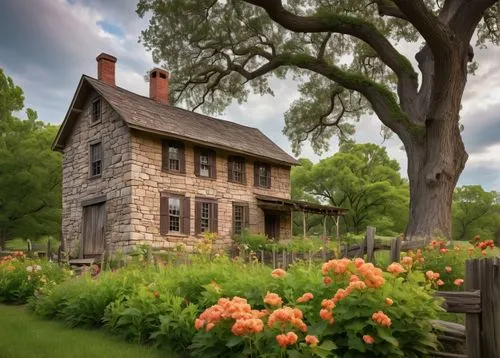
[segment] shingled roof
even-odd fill
[[[297,165],[298,161],[285,152],[258,129],[211,117],[176,107],[159,103],[148,97],[142,96],[116,86],[111,85],[88,76],[83,75],[65,119],[60,129],[53,146],[54,150],[60,150],[64,147],[66,139],[70,134],[73,123],[76,119],[79,108],[89,90],[89,86],[99,93],[120,115],[129,127],[137,130],[180,138],[188,141],[247,155],[265,159],[287,165]]]

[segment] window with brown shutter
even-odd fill
[[[196,234],[200,234],[206,232],[211,232],[215,233],[218,232],[218,203],[214,200],[201,198],[197,198],[195,205],[195,230]]]
[[[185,173],[185,156],[184,143],[180,142],[167,140],[162,140],[162,170],[171,172],[176,173]]]
[[[246,167],[245,162],[246,162],[244,157],[236,156],[228,156],[228,181],[242,184],[246,184]]]
[[[190,199],[181,195],[172,193],[168,193],[162,192],[160,199],[160,233],[165,235],[171,233],[190,235]]]
[[[233,234],[238,235],[242,233],[249,225],[249,208],[248,203],[233,203]]]
[[[271,186],[271,165],[267,163],[258,162],[254,162],[254,186],[266,188],[270,188]]]
[[[195,158],[195,175],[200,177],[211,178],[216,178],[216,171],[217,173],[216,164],[216,153],[213,149],[201,148],[197,147],[194,152]]]

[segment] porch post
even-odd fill
[[[306,213],[307,212],[303,211],[303,237],[306,238],[307,231],[306,220]]]

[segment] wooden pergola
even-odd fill
[[[306,228],[307,214],[310,213],[323,215],[323,228],[324,234],[326,237],[326,217],[333,217],[336,225],[336,236],[339,237],[339,218],[347,213],[348,209],[326,205],[311,203],[306,201],[287,199],[262,195],[258,195],[256,196],[259,207],[265,210],[281,212],[285,211],[288,212],[298,211],[303,213],[303,217],[304,237],[306,237]]]

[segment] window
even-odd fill
[[[177,173],[185,173],[185,165],[184,144],[181,142],[163,140],[162,145],[162,170]]]
[[[168,199],[169,215],[169,232],[180,232],[180,221],[181,217],[180,212],[180,198],[176,197],[172,197]]]
[[[101,175],[102,171],[102,146],[101,142],[96,142],[98,143],[91,144],[90,147],[90,176],[93,177]]]
[[[101,98],[94,100],[92,104],[92,110],[91,123],[96,123],[101,121]]]
[[[242,233],[244,229],[248,227],[249,219],[249,209],[248,204],[244,203],[233,203],[233,232],[236,236]]]
[[[195,175],[200,177],[211,178],[216,178],[216,153],[214,150],[203,148],[195,148]]]
[[[161,192],[160,197],[160,234],[183,234],[190,235],[190,198],[176,193]]]
[[[216,200],[209,199],[197,198],[196,201],[195,215],[196,227],[196,233],[199,234],[206,232],[217,232],[218,228],[218,206]]]
[[[265,163],[255,162],[254,167],[254,185],[259,187],[270,188],[271,186],[271,168],[270,164]]]
[[[246,183],[246,175],[245,158],[241,157],[234,156],[230,156],[228,159],[228,181],[238,183],[242,183],[242,184]]]

